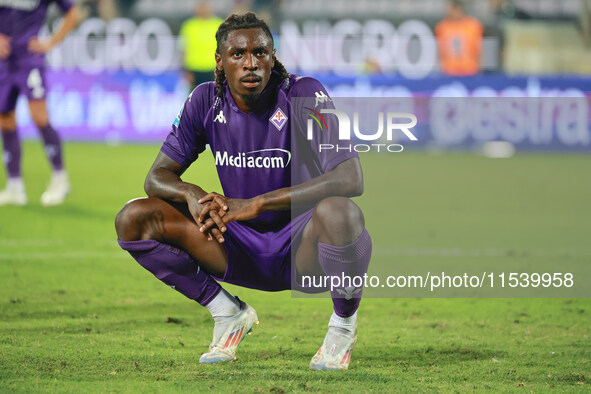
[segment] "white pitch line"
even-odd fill
[[[100,258],[111,259],[127,259],[131,257],[123,251],[119,252],[95,252],[91,251],[83,252],[76,251],[74,252],[38,252],[24,253],[20,252],[16,253],[4,253],[0,254],[0,261],[4,261],[9,259],[16,260],[40,260],[53,259],[57,260],[82,259]]]
[[[68,241],[65,239],[0,239],[0,247],[4,246],[7,247],[35,247],[58,246],[65,246],[69,245],[74,241]],[[89,248],[96,247],[113,246],[117,246],[117,242],[115,238],[112,240],[103,240],[91,242],[84,242],[83,246],[88,246]],[[81,245],[78,242],[77,245]]]
[[[100,240],[83,244],[75,243],[77,248],[84,247],[83,251],[50,251],[42,250],[26,252],[18,250],[8,254],[6,248],[25,248],[29,250],[36,248],[45,248],[58,247],[63,250],[74,243],[63,239],[52,240],[46,239],[0,239],[0,246],[3,250],[0,254],[0,261],[8,258],[17,259],[39,259],[60,257],[64,259],[101,257],[107,258],[127,256],[127,254],[120,250],[115,239],[111,240]],[[591,248],[524,249],[508,248],[467,249],[457,248],[403,248],[373,247],[373,256],[409,256],[442,257],[527,257],[535,256],[539,257],[568,255],[572,257],[591,256]]]
[[[60,239],[59,240],[41,239],[0,239],[0,246],[20,247],[23,246],[50,246],[63,245],[64,241]]]
[[[591,248],[573,248],[551,249],[500,249],[496,248],[486,249],[470,249],[452,248],[448,249],[428,248],[386,248],[374,247],[373,251],[373,255],[389,255],[412,256],[454,257],[502,257],[513,256],[517,257],[530,256],[558,256],[566,254],[573,256],[587,256],[591,255]]]

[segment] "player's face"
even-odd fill
[[[262,29],[254,28],[231,31],[221,46],[221,54],[216,54],[217,68],[224,70],[228,84],[233,97],[240,109],[247,112],[255,108],[259,96],[269,81],[275,58],[272,40],[265,33]]]

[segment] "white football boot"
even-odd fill
[[[49,184],[46,190],[41,197],[41,202],[43,206],[53,206],[61,204],[65,200],[66,196],[71,192],[71,186],[68,177],[67,172],[64,170],[54,172],[52,176]]]
[[[23,206],[27,204],[27,196],[25,191],[25,187],[22,178],[9,178],[7,181],[6,188],[0,192],[0,206],[5,205],[14,205]]]
[[[310,370],[347,370],[351,359],[351,354],[357,339],[357,326],[356,316],[352,327],[346,328],[335,326],[332,321],[329,324],[329,328],[322,345],[312,359],[310,365]]]
[[[235,359],[235,354],[238,346],[247,334],[250,334],[253,325],[259,325],[258,317],[255,310],[245,303],[239,300],[240,304],[240,311],[234,316],[218,318],[214,327],[213,340],[209,347],[209,352],[203,354],[200,358],[199,363],[213,363],[226,362]]]

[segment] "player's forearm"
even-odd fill
[[[156,197],[170,201],[183,203],[196,201],[207,194],[199,186],[181,181],[181,176],[187,168],[176,162],[160,151],[157,156],[149,171],[144,184],[144,189],[148,196]]]
[[[198,186],[190,183],[183,182],[179,175],[167,169],[161,168],[156,168],[151,170],[146,179],[144,188],[148,196],[156,197],[170,201],[182,203],[187,202],[192,199],[197,200],[207,194],[205,191]]]
[[[78,6],[73,6],[66,14],[63,22],[61,26],[52,36],[50,40],[52,46],[59,44],[79,23],[81,18],[81,14]]]
[[[285,210],[293,207],[310,205],[318,202],[325,198],[333,196],[354,197],[363,194],[363,177],[361,167],[358,159],[350,159],[338,165],[335,169],[334,169],[316,178],[296,186],[276,190],[256,197],[254,203],[257,205],[260,212],[276,210]]]

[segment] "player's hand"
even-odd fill
[[[229,223],[233,221],[237,221],[248,220],[255,218],[260,214],[259,203],[254,198],[250,199],[236,199],[226,198],[225,201],[228,207],[227,211],[222,219],[224,223]]]
[[[203,223],[197,223],[200,227],[200,231],[204,233],[207,237],[208,241],[216,240],[220,244],[226,241],[222,233],[227,230],[225,225],[217,213],[218,212],[213,211],[210,217],[206,219]]]
[[[219,243],[223,243],[225,240],[222,234],[227,230],[226,226],[221,217],[221,213],[223,212],[217,204],[213,203],[205,203],[202,212],[207,211],[207,215],[197,223],[200,227],[200,231],[204,233],[208,236],[208,240],[212,240],[212,235]]]
[[[201,211],[197,220],[197,222],[200,227],[200,231],[208,234],[217,230],[221,231],[221,233],[226,232],[226,226],[222,218],[226,214],[228,207],[225,196],[212,192],[198,200],[198,203],[202,205]],[[221,235],[214,234],[219,243],[225,242],[223,236]],[[210,239],[209,234],[207,239]]]
[[[10,37],[6,36],[7,35],[0,34],[0,59],[6,59],[10,56],[11,52]]]
[[[202,231],[206,231],[214,225],[214,224],[225,231],[225,224],[235,221],[242,220],[248,220],[257,217],[259,214],[259,207],[255,200],[256,199],[236,199],[228,198],[217,193],[210,193],[200,199],[199,202],[204,204],[208,203],[213,204],[207,208],[207,210],[201,214],[204,215],[209,214],[211,218],[213,211],[215,219],[213,222],[204,222],[204,226],[202,226]],[[219,223],[218,216],[222,223]]]
[[[257,203],[255,203],[255,199],[228,198],[217,193],[210,193],[207,195],[202,197],[199,201],[201,203],[205,203],[209,202],[222,209],[217,211],[224,224],[225,223],[229,223],[237,220],[247,220],[255,218],[259,215],[259,208]],[[211,208],[210,212],[215,209],[216,208]],[[209,227],[205,226],[206,231]]]
[[[225,232],[225,225],[217,213],[217,209],[222,209],[216,205],[218,204],[213,204],[209,203],[201,204],[199,199],[194,193],[187,193],[186,200],[190,213],[200,229],[205,225],[206,229],[200,230],[206,235],[208,240],[215,240],[220,244],[224,242],[222,227]],[[200,219],[202,215],[203,212],[203,219]]]
[[[46,53],[53,48],[53,45],[50,40],[41,40],[37,37],[34,37],[29,41],[28,46],[28,50],[31,52],[39,54],[44,54]]]
[[[203,204],[210,204],[210,208],[203,212],[200,216],[200,221],[203,221],[208,212],[217,208],[217,210],[221,210],[221,216],[223,217],[228,209],[229,208],[226,201],[227,199],[226,197],[220,194],[215,192],[211,192],[199,199],[198,203]]]

